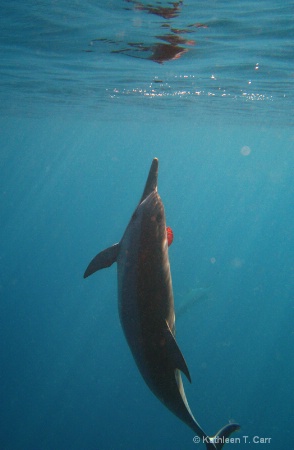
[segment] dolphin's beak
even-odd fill
[[[146,199],[153,191],[157,191],[158,170],[159,162],[157,158],[154,158],[151,165],[149,173],[144,190],[141,198],[140,203]]]

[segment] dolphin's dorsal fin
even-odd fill
[[[102,251],[94,257],[90,263],[89,264],[84,274],[84,278],[85,278],[91,275],[97,271],[104,268],[111,266],[113,263],[117,261],[117,257],[119,252],[119,243],[118,243]]]
[[[157,190],[158,170],[158,168],[159,162],[157,158],[154,158],[151,165],[146,183],[140,202],[141,204],[153,191]]]
[[[168,353],[168,357],[174,369],[177,369],[184,373],[191,384],[191,379],[188,367],[187,366],[185,359],[180,350],[172,332],[166,320],[162,319],[164,320],[164,331],[167,349]]]

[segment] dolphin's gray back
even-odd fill
[[[214,443],[202,429],[193,416],[186,398],[181,377],[182,371],[191,382],[189,371],[184,358],[175,340],[175,321],[173,291],[168,253],[168,247],[164,207],[157,190],[158,166],[158,160],[154,157],[141,199],[130,221],[120,242],[99,253],[90,263],[84,274],[84,278],[99,270],[116,262],[118,266],[118,299],[120,319],[124,333],[137,365],[147,385],[163,404],[185,423],[202,439],[208,450],[215,449],[219,450],[224,446],[222,442]],[[215,435],[225,439],[240,426],[236,424],[228,424]]]

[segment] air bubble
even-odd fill
[[[250,155],[251,151],[251,148],[248,146],[243,146],[241,149],[240,153],[244,156],[246,156]]]

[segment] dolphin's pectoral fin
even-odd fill
[[[163,319],[165,324],[164,326],[165,340],[167,348],[168,353],[168,357],[174,369],[178,369],[184,373],[191,384],[191,379],[188,367],[187,366],[185,359],[180,350],[172,332],[166,320]]]
[[[91,275],[95,272],[101,269],[106,268],[110,266],[115,262],[116,262],[119,251],[119,243],[118,243],[104,250],[94,257],[88,266],[84,274],[84,278],[85,278]]]

